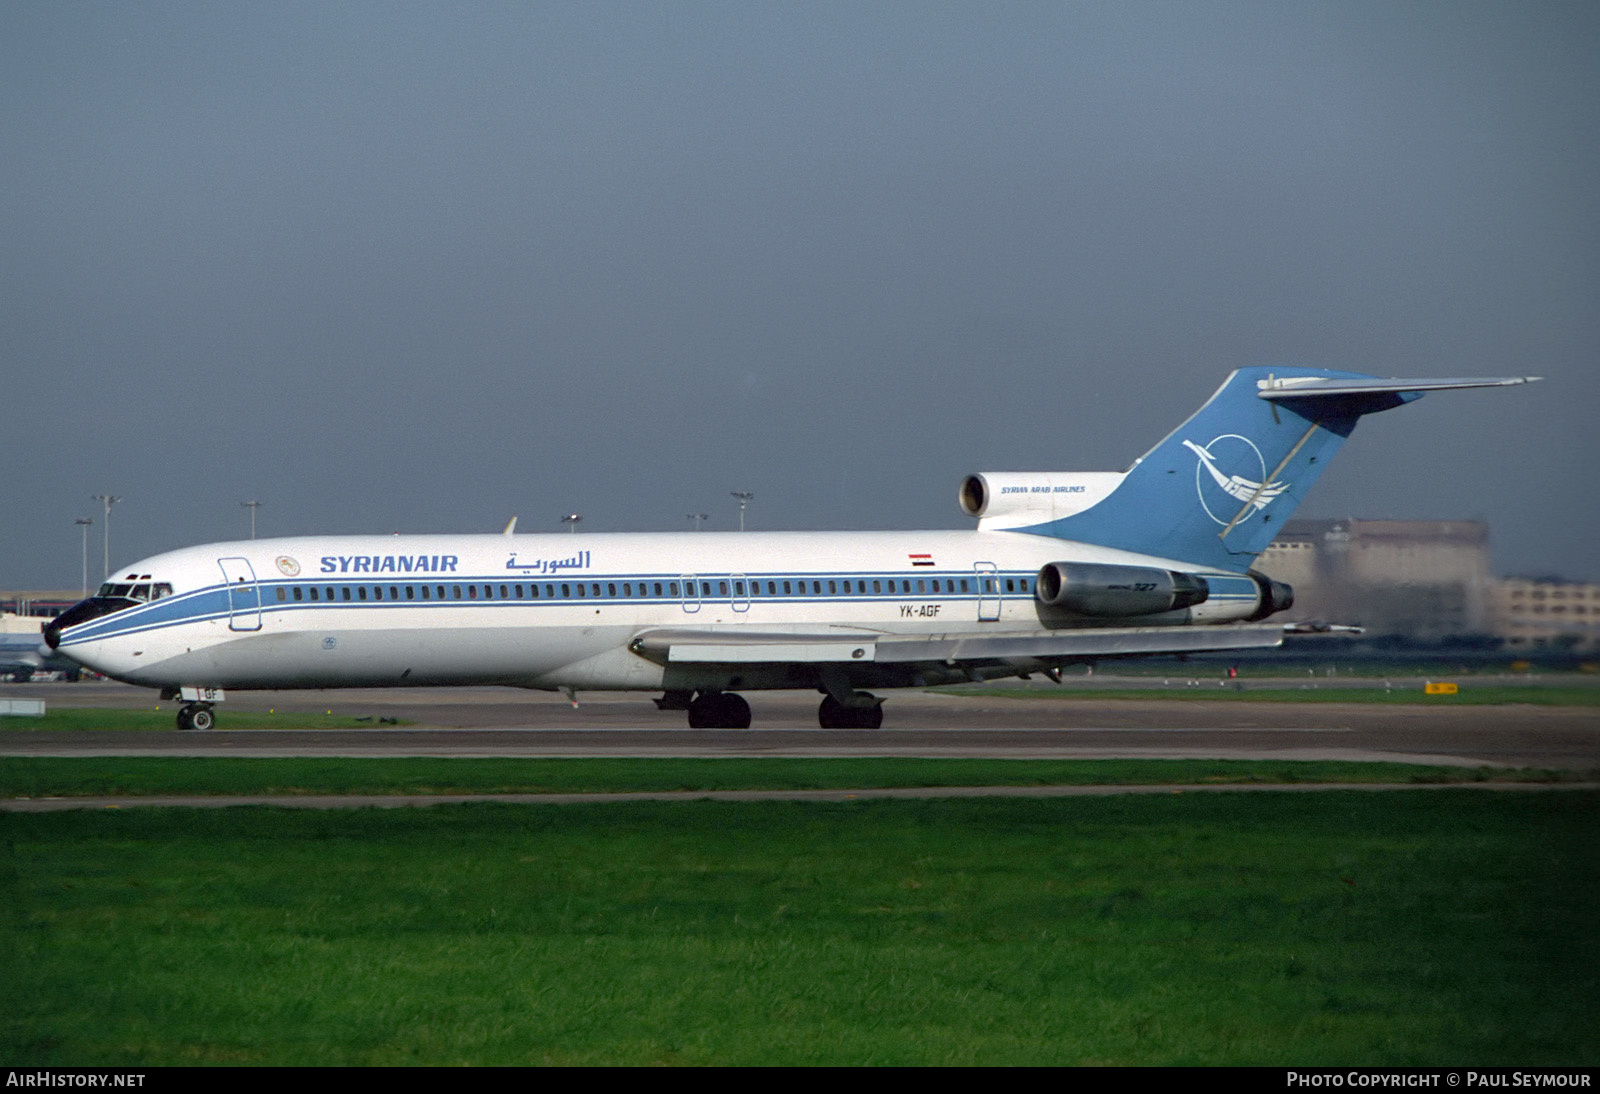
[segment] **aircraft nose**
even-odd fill
[[[59,616],[44,627],[42,632],[43,640],[40,648],[47,655],[58,647],[60,633]]]

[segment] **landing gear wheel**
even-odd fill
[[[881,703],[868,693],[856,692],[855,696],[860,704],[847,706],[838,702],[831,695],[824,698],[819,706],[818,715],[819,727],[826,729],[877,729],[881,727],[883,715]]]
[[[688,705],[688,727],[696,729],[709,728],[744,729],[750,727],[751,713],[748,703],[736,693],[701,693]]]
[[[214,716],[211,706],[204,704],[188,704],[181,708],[177,715],[177,729],[182,730],[195,730],[206,731],[214,728]]]

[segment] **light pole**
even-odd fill
[[[562,517],[561,519],[563,523],[567,524],[571,533],[575,533],[577,529],[577,525],[582,519],[581,515],[575,513],[571,513]]]
[[[701,525],[704,520],[708,519],[708,514],[702,513],[691,513],[685,518],[695,522],[695,531],[701,530]]]
[[[239,505],[250,509],[251,533],[251,540],[256,539],[256,511],[259,507],[261,502],[257,500],[243,501]]]
[[[740,530],[742,533],[745,529],[745,510],[747,505],[755,496],[754,492],[744,491],[734,491],[730,494],[739,501],[740,511]]]
[[[112,505],[123,500],[121,496],[107,495],[93,495],[94,499],[103,501],[104,511],[104,521],[103,525],[104,541],[104,578],[109,580],[109,537],[110,513]]]
[[[77,518],[74,523],[82,527],[82,581],[81,598],[87,598],[87,535],[88,529],[93,523],[92,518]]]

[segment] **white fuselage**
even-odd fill
[[[118,571],[114,580],[171,586],[171,593],[63,630],[60,652],[110,677],[151,687],[300,688],[499,683],[534,688],[633,689],[812,686],[810,677],[771,670],[729,679],[662,663],[638,652],[637,637],[659,631],[824,635],[987,634],[1106,625],[1104,620],[1075,619],[1034,599],[1035,576],[1044,564],[1061,560],[1184,569],[1203,575],[1213,588],[1205,604],[1128,621],[1146,627],[1247,619],[1258,608],[1259,592],[1250,578],[1137,554],[1015,532],[930,531],[879,533],[693,533],[308,537],[212,544],[159,555]]]

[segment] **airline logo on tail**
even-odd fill
[[[1234,434],[1225,434],[1217,437],[1202,447],[1186,439],[1182,443],[1197,455],[1196,488],[1200,503],[1210,517],[1220,525],[1228,526],[1239,519],[1240,507],[1229,507],[1215,492],[1216,488],[1251,511],[1243,513],[1245,517],[1260,511],[1288,489],[1290,484],[1281,480],[1268,482],[1265,461],[1258,447],[1246,437]],[[1227,474],[1218,466],[1219,462],[1235,465],[1244,464],[1247,471],[1259,466],[1259,478],[1254,480],[1238,474]],[[1208,492],[1217,504],[1215,509],[1207,499]],[[1207,477],[1215,489],[1207,490]]]

